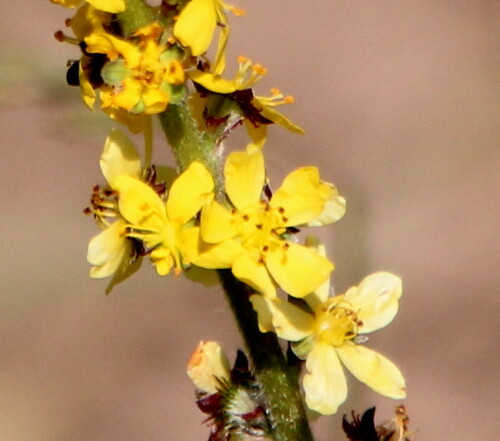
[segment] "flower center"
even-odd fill
[[[343,345],[345,341],[355,339],[358,333],[358,329],[363,323],[358,319],[357,314],[352,308],[351,304],[341,298],[334,297],[327,302],[318,313],[317,322],[316,334],[318,338],[333,345],[338,347]]]
[[[271,246],[288,246],[280,236],[287,230],[285,224],[287,220],[284,208],[272,208],[267,201],[261,201],[258,206],[247,209],[240,214],[240,221],[238,231],[240,237],[245,248],[256,250],[259,254],[259,260],[264,261],[265,257]]]

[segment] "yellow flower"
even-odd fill
[[[192,355],[188,363],[187,370],[188,375],[195,385],[198,391],[209,394],[217,393],[220,389],[223,383],[229,384],[231,380],[230,367],[227,357],[218,343],[214,341],[200,341],[195,351]]]
[[[165,275],[169,273],[172,267],[175,267],[175,274],[179,274],[183,267],[192,263],[189,256],[195,252],[189,249],[197,245],[198,228],[193,225],[193,219],[200,210],[206,198],[211,197],[214,186],[213,179],[205,167],[200,162],[193,162],[174,182],[169,192],[166,204],[150,186],[129,176],[122,175],[117,178],[115,184],[120,196],[119,201],[119,211],[126,221],[129,229],[129,237],[140,239],[151,252],[150,256],[159,275]]]
[[[226,14],[226,10],[230,10],[236,15],[243,15],[244,12],[229,5],[225,5],[221,0],[190,0],[181,12],[174,26],[174,36],[180,41],[183,46],[190,47],[192,55],[196,56],[204,54],[208,49],[211,44],[215,30],[218,25],[221,27],[221,31],[216,54],[214,66],[214,73],[221,74],[225,68],[225,52],[230,30],[227,20]]]
[[[137,44],[114,36],[101,29],[97,29],[85,38],[87,54],[105,54],[109,59],[102,69],[101,74],[105,84],[100,87],[100,94],[101,104],[104,109],[123,109],[134,114],[153,114],[163,112],[169,102],[174,102],[184,97],[184,72],[176,50],[160,44],[156,41],[161,33],[161,28],[155,23],[139,30],[135,35],[138,40]]]
[[[380,394],[395,399],[406,398],[405,381],[399,369],[388,359],[360,344],[365,339],[364,335],[384,327],[392,321],[398,311],[398,301],[402,294],[402,284],[400,278],[390,273],[378,272],[365,277],[359,285],[352,287],[344,294],[329,298],[329,285],[325,284],[314,293],[304,297],[311,312],[279,299],[270,300],[258,295],[252,295],[251,300],[259,318],[259,326],[262,332],[274,331],[279,337],[292,342],[292,348],[298,357],[306,360],[306,374],[303,379],[307,405],[311,409],[325,415],[334,414],[347,397],[347,384],[341,363],[359,380]]]
[[[235,209],[227,209],[215,200],[203,208],[200,225],[201,236],[205,242],[212,244],[223,244],[228,253],[225,260],[230,261],[233,275],[269,297],[276,297],[275,283],[292,296],[302,297],[311,292],[327,280],[333,268],[332,263],[314,250],[287,240],[288,229],[317,221],[318,224],[334,222],[342,217],[345,211],[345,202],[333,186],[320,180],[317,168],[313,167],[299,168],[288,175],[280,187],[269,200],[262,198],[265,176],[264,160],[261,150],[250,144],[244,152],[235,152],[228,156],[224,169],[226,192]]]
[[[125,0],[67,0],[50,0],[54,3],[70,8],[75,8],[80,6],[86,2],[91,5],[97,9],[105,12],[114,13],[119,13],[125,11]]]
[[[133,242],[127,236],[127,225],[120,215],[116,201],[117,195],[116,181],[119,177],[124,176],[139,182],[142,171],[141,163],[138,154],[130,140],[121,132],[114,129],[108,137],[103,150],[100,161],[101,170],[109,185],[109,189],[102,190],[97,188],[93,195],[91,211],[102,228],[102,232],[91,239],[88,249],[87,260],[93,266],[90,271],[90,277],[95,278],[103,278],[115,276],[110,286],[114,285],[128,273],[134,256]],[[112,224],[106,219],[112,218]]]
[[[237,104],[240,113],[246,118],[246,128],[254,144],[263,145],[267,134],[266,125],[276,123],[296,134],[304,134],[304,130],[275,109],[277,106],[293,103],[293,97],[283,95],[279,89],[271,89],[271,97],[255,96],[251,89],[267,72],[265,68],[259,64],[253,64],[247,57],[238,57],[239,68],[233,79],[229,80],[213,73],[196,70],[189,72],[190,79],[198,85],[211,92],[223,95]]]

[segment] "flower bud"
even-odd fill
[[[187,368],[187,373],[199,391],[211,394],[218,392],[220,388],[221,383],[230,383],[230,374],[229,363],[225,354],[219,344],[214,341],[200,341],[196,349],[189,360]]]

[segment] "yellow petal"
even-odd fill
[[[276,209],[280,207],[284,208],[287,219],[288,217],[287,226],[295,226],[307,223],[318,217],[323,211],[326,203],[329,201],[332,191],[331,187],[320,180],[318,168],[314,167],[303,167],[292,172],[286,177],[281,186],[274,194],[271,201],[271,206]]]
[[[329,278],[322,284],[313,292],[304,297],[304,299],[313,311],[317,311],[327,300],[331,293],[330,284],[330,280]],[[327,258],[325,247],[316,236],[307,236],[305,242],[305,246],[314,251],[318,253],[321,257]]]
[[[378,272],[365,277],[357,287],[352,287],[346,292],[345,297],[352,305],[355,310],[358,310],[358,318],[364,323],[360,329],[360,334],[369,333],[384,327],[390,323],[397,313],[399,300],[402,294],[402,280],[397,276],[387,272]]]
[[[131,241],[126,238],[126,223],[122,220],[118,220],[99,234],[92,238],[88,247],[87,260],[93,267],[90,271],[91,278],[104,278],[113,275],[117,270],[125,259],[129,258],[132,254],[132,250]]]
[[[218,75],[213,74],[208,72],[204,72],[197,70],[195,70],[188,73],[188,74],[192,81],[202,86],[206,89],[216,93],[223,94],[227,94],[232,93],[239,88],[237,83],[233,80],[228,80]]]
[[[124,175],[139,179],[141,174],[141,162],[137,152],[131,141],[124,133],[117,129],[113,129],[106,140],[105,145],[100,160],[101,171],[109,184],[113,189],[113,182],[117,176]]]
[[[139,65],[142,55],[140,49],[127,41],[118,38],[103,31],[96,31],[85,38],[85,43],[87,44],[86,51],[90,53],[100,53],[105,54],[112,60],[114,60],[121,56],[125,59],[127,67],[135,67]]]
[[[291,303],[282,300],[278,298],[274,299],[268,299],[260,295],[254,295],[250,297],[254,310],[258,313],[259,327],[262,332],[274,331],[279,337],[288,341],[299,341],[311,335],[314,331],[315,322],[314,317]]]
[[[166,108],[169,101],[169,96],[166,92],[162,90],[157,87],[147,87],[142,90],[142,94],[141,98],[143,102],[144,109],[144,113],[149,114],[155,114],[163,112]]]
[[[194,160],[189,166],[174,182],[171,187],[166,205],[167,214],[171,222],[175,222],[182,226],[190,220],[201,210],[202,204],[207,197],[213,192],[214,186],[213,178],[204,165]]]
[[[327,259],[311,249],[297,244],[287,243],[286,247],[272,247],[269,251],[266,258],[266,265],[273,278],[284,291],[295,297],[301,298],[311,293],[321,286],[329,277],[334,268],[332,263]]]
[[[222,382],[230,383],[231,379],[229,363],[227,357],[218,343],[214,341],[201,341],[192,355],[187,366],[187,374],[193,382],[198,390],[209,394],[213,394],[219,391]]]
[[[241,244],[234,240],[228,240],[214,244],[205,243],[200,236],[200,231],[198,227],[184,228],[180,234],[179,244],[186,263],[191,263],[202,268],[213,269],[222,269],[231,267],[236,257],[240,255],[242,251]]]
[[[162,244],[154,249],[150,254],[150,257],[154,265],[157,272],[159,276],[164,276],[168,275],[175,263],[174,257],[171,250]]]
[[[234,152],[229,155],[226,161],[224,170],[226,191],[231,201],[237,209],[241,211],[248,207],[254,206],[259,203],[265,180],[265,175],[264,158],[260,149],[254,145],[250,144],[244,152]]]
[[[216,201],[212,201],[203,208],[202,212],[200,225],[202,238],[209,243],[218,243],[229,239],[233,237],[237,234],[237,230],[234,217],[230,211]]]
[[[399,369],[389,360],[380,354],[363,346],[347,343],[336,350],[342,362],[351,373],[360,381],[364,383],[378,393],[393,399],[401,399],[406,398],[405,381]]]
[[[92,111],[96,100],[96,94],[92,86],[88,80],[86,75],[82,67],[82,61],[79,66],[79,76],[80,90],[82,99],[87,107]]]
[[[311,409],[324,415],[330,415],[336,413],[338,408],[347,398],[347,386],[346,379],[335,349],[331,346],[325,343],[320,342],[315,344],[307,358],[306,366],[307,372],[303,380],[306,402],[307,406]]]
[[[87,4],[79,8],[71,19],[70,25],[73,32],[78,41],[83,41],[86,36],[95,31],[100,30],[104,32],[103,28],[103,24],[110,21],[110,15]]]
[[[220,21],[220,17],[225,19],[224,13],[218,14],[219,18],[219,22],[224,24],[221,28],[220,35],[218,42],[217,49],[214,62],[214,67],[213,67],[215,75],[220,75],[224,72],[226,65],[226,51],[227,43],[229,38],[230,30],[229,26],[224,22],[227,20]]]
[[[324,184],[329,185],[332,190],[331,195],[329,199],[326,203],[324,207],[323,212],[317,217],[311,221],[306,224],[309,226],[319,226],[328,225],[336,222],[341,219],[344,215],[346,211],[346,202],[344,198],[338,194],[336,187],[328,183]]]
[[[161,231],[167,223],[170,224],[166,216],[164,203],[151,187],[144,183],[128,176],[123,175],[117,177],[114,183],[115,187],[119,194],[119,209],[124,218],[134,227],[153,232]]]
[[[276,289],[268,272],[263,264],[258,262],[258,260],[253,258],[248,251],[244,250],[235,260],[232,267],[232,271],[235,277],[242,281],[266,296],[270,298],[276,298]]]
[[[197,56],[206,52],[212,41],[213,36],[217,23],[217,10],[216,6],[218,0],[191,0],[184,8],[181,12],[174,26],[174,36],[185,46],[190,47],[193,55]]]
[[[249,136],[252,142],[252,144],[259,148],[263,147],[267,138],[267,125],[261,125],[256,127],[247,119],[244,120],[244,125]]]
[[[89,4],[100,10],[111,13],[119,13],[125,11],[125,0],[86,0]]]
[[[141,100],[143,89],[141,82],[135,79],[131,78],[125,78],[122,83],[122,87],[121,87],[119,92],[111,95],[111,101],[114,106],[117,106],[126,110],[131,111],[139,102]],[[104,101],[102,104],[104,105]]]

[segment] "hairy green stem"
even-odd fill
[[[248,296],[253,292],[248,286],[237,280],[229,270],[218,270],[219,276],[239,327],[253,362],[256,376],[264,392],[268,408],[268,416],[274,441],[313,441],[312,435],[305,412],[298,382],[297,372],[293,367],[288,365],[275,333],[260,333],[258,326],[257,317]]]

